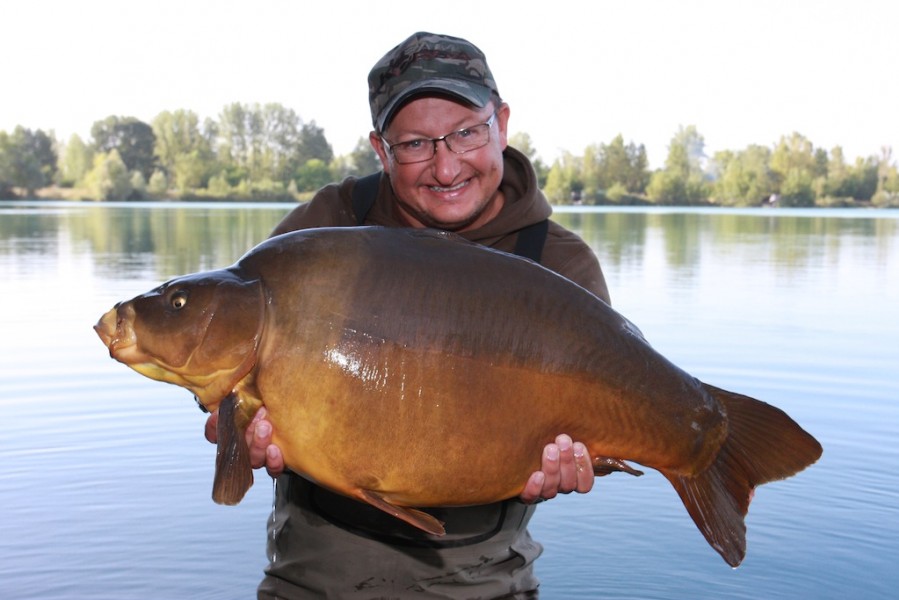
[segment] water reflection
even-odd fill
[[[748,559],[737,571],[729,570],[703,541],[667,483],[659,476],[602,478],[594,494],[544,503],[534,520],[533,533],[547,548],[538,565],[544,598],[887,597],[898,586],[899,524],[899,377],[899,319],[899,211],[643,210],[557,211],[556,220],[578,232],[597,251],[608,279],[614,305],[637,323],[657,349],[690,372],[715,384],[755,395],[785,409],[820,439],[826,450],[821,463],[796,478],[762,487],[750,513]],[[291,205],[212,205],[0,203],[0,356],[0,404],[11,419],[0,438],[0,503],[4,508],[0,546],[0,597],[183,598],[252,597],[264,563],[265,523],[271,500],[269,483],[264,475],[239,507],[216,507],[209,498],[214,449],[202,439],[203,418],[183,390],[147,380],[109,359],[90,327],[110,305],[175,275],[226,266],[267,236]],[[210,565],[229,565],[209,577]]]
[[[899,216],[890,211],[842,212],[838,215],[824,211],[772,211],[758,210],[751,213],[740,211],[684,209],[680,212],[585,212],[557,211],[554,218],[563,225],[576,231],[595,248],[605,265],[619,265],[641,259],[640,251],[645,249],[647,238],[655,233],[661,236],[667,266],[673,268],[689,268],[697,263],[704,247],[726,248],[737,260],[753,260],[760,256],[770,257],[779,266],[798,271],[805,269],[824,252],[831,256],[838,254],[842,244],[856,245],[860,240],[878,247],[878,255],[884,264],[896,247]]]
[[[64,243],[72,251],[91,252],[101,277],[133,274],[135,265],[153,268],[160,278],[230,264],[250,248],[265,239],[291,206],[286,204],[233,206],[234,210],[222,210],[222,205],[106,204],[100,206],[65,203],[0,203],[0,254],[57,254]],[[762,256],[789,271],[802,271],[818,260],[838,257],[842,245],[873,244],[882,266],[895,251],[899,221],[893,211],[766,211],[688,210],[673,211],[631,210],[586,212],[562,208],[557,210],[554,219],[580,234],[597,252],[605,266],[614,267],[643,261],[649,237],[659,238],[664,249],[665,267],[689,273],[701,258],[705,247],[725,248],[733,261],[757,261]]]
[[[56,204],[16,204],[14,210],[0,206],[0,254],[8,255],[74,253],[91,254],[99,277],[146,277],[150,272],[162,280],[181,274],[229,265],[252,247],[265,239],[279,220],[292,206],[283,204],[225,211],[218,205],[171,205],[130,203],[121,205],[79,205],[74,207]]]

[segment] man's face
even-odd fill
[[[413,227],[432,227],[453,231],[463,231],[479,227],[493,219],[502,208],[503,198],[499,188],[503,174],[503,151],[507,144],[508,105],[502,104],[496,110],[496,119],[489,132],[491,138],[485,146],[460,154],[450,151],[444,141],[437,142],[435,155],[426,161],[409,164],[399,164],[381,138],[373,131],[370,140],[390,178],[399,206],[400,215]],[[421,138],[435,138],[488,121],[495,110],[492,103],[480,109],[439,97],[424,96],[410,101],[398,111],[383,134],[388,143],[395,144]]]

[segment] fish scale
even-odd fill
[[[516,496],[540,463],[534,452],[563,431],[587,445],[598,476],[617,470],[639,475],[626,460],[658,470],[672,483],[700,531],[728,563],[736,567],[745,555],[745,516],[756,485],[791,476],[819,459],[821,445],[782,411],[763,402],[700,382],[654,350],[635,325],[587,290],[529,260],[480,246],[441,231],[365,227],[302,230],[270,238],[228,268],[176,278],[111,310],[94,326],[113,357],[147,376],[186,387],[209,410],[219,409],[219,443],[213,499],[228,504],[238,503],[253,481],[243,432],[258,408],[264,404],[287,467],[331,490],[372,505],[427,532],[443,535],[443,524],[417,508],[485,504]]]

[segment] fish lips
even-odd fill
[[[133,310],[130,306],[119,303],[103,315],[93,327],[95,331],[109,351],[111,357],[124,363],[129,364],[122,356],[123,350],[135,346],[135,335],[132,327],[130,327],[129,310],[133,318]]]

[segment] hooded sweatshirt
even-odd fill
[[[504,153],[504,173],[500,188],[504,195],[505,201],[499,214],[492,220],[479,228],[457,233],[468,240],[506,252],[513,252],[518,234],[524,228],[550,218],[553,209],[537,186],[536,174],[529,160],[517,150],[508,146]],[[541,265],[572,280],[609,303],[609,293],[598,260],[590,248],[581,238],[551,220],[541,260]],[[331,184],[321,189],[312,200],[296,208],[276,226],[273,235],[304,228],[356,226],[357,222],[352,205],[352,191],[358,179],[351,177],[339,183]],[[382,174],[375,203],[365,218],[364,224],[391,227],[409,227],[396,213],[397,200],[386,174]]]
[[[269,522],[268,551],[270,563],[259,589],[259,598],[337,597],[342,598],[535,598],[538,582],[533,573],[533,564],[543,548],[528,535],[527,525],[535,509],[514,499],[481,506],[425,509],[445,524],[446,536],[431,536],[373,507],[324,489],[287,471],[276,480],[274,508]],[[500,213],[483,227],[459,233],[467,239],[502,251],[513,252],[520,230],[549,218],[553,210],[538,188],[534,168],[523,154],[509,146],[504,153],[504,173],[501,185],[505,201]],[[540,264],[566,277],[608,302],[609,295],[599,262],[587,244],[575,234],[550,221]],[[273,235],[304,228],[356,226],[358,222],[352,206],[352,191],[358,179],[351,178],[322,188],[313,199],[290,212],[274,230]],[[364,225],[408,227],[395,212],[397,202],[387,175],[382,173],[374,204],[364,218]]]

